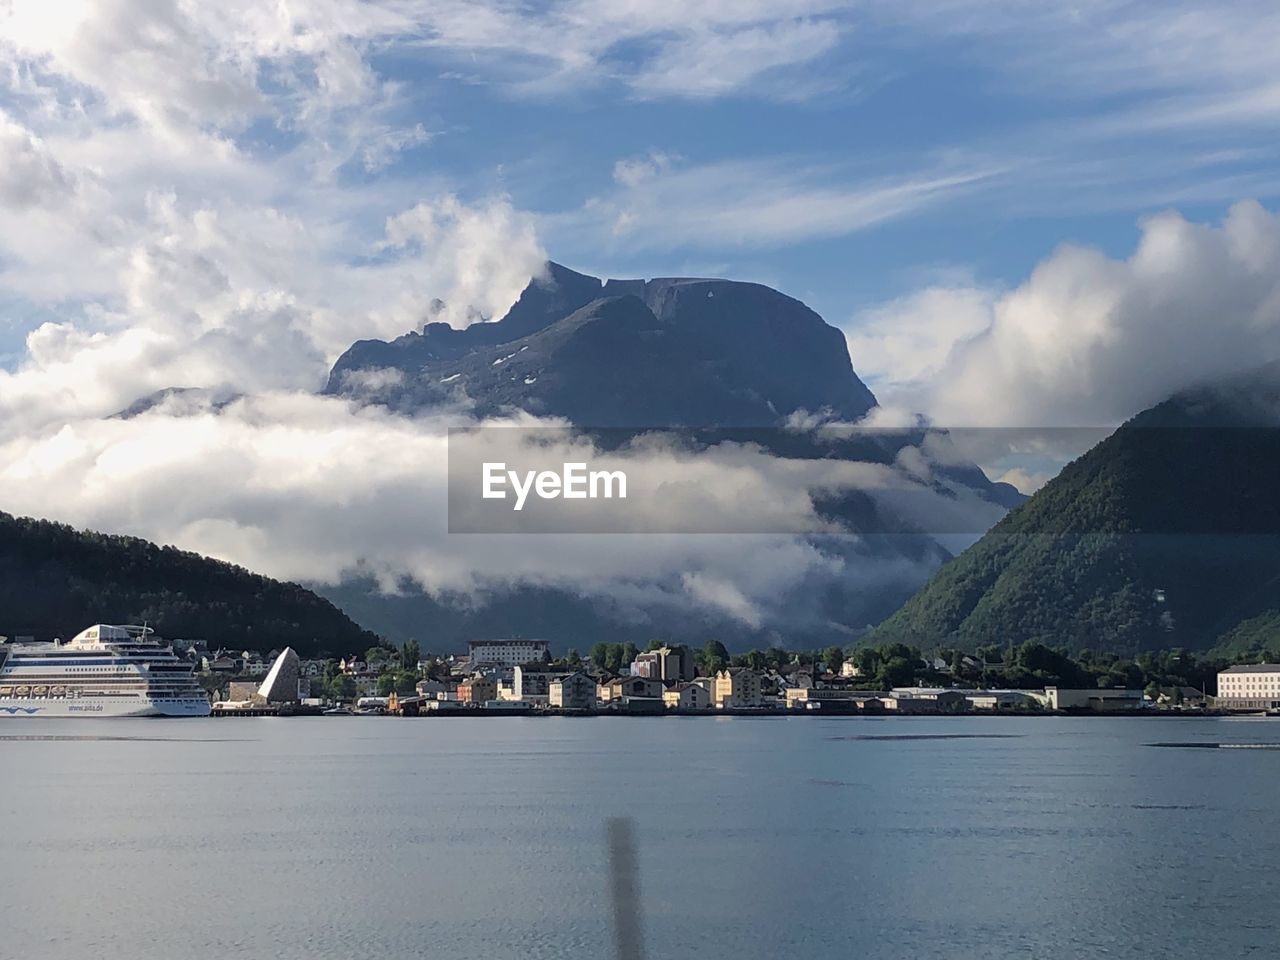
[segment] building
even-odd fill
[[[716,673],[713,692],[714,704],[719,709],[755,708],[765,706],[765,702],[761,688],[761,679],[758,673],[748,668],[729,668]]]
[[[662,697],[666,709],[685,711],[705,711],[711,709],[711,695],[705,686],[687,682],[677,684],[663,692]]]
[[[297,702],[300,698],[301,662],[299,656],[291,647],[287,647],[279,655],[271,666],[258,691],[259,695],[268,703]]]
[[[550,683],[563,672],[541,664],[514,666],[510,696],[505,698],[500,695],[498,699],[509,699],[543,705],[549,704],[549,691]]]
[[[691,682],[696,685],[701,686],[707,691],[710,701],[714,703],[715,677],[700,676],[694,678]]]
[[[1076,711],[1089,710],[1103,712],[1135,710],[1141,709],[1144,704],[1143,690],[1137,689],[1111,688],[1085,689],[1070,689],[1054,687],[1046,687],[1043,696],[1045,705],[1054,710],[1072,710]]]
[[[216,656],[211,658],[207,657],[202,659],[202,668],[204,672],[212,674],[233,675],[240,673],[241,662],[233,658],[222,656]]]
[[[898,712],[903,713],[962,713],[970,711],[973,707],[963,691],[940,688],[915,688],[915,692],[910,692],[905,688],[895,688],[891,694],[898,699]]]
[[[694,675],[694,664],[692,655],[686,647],[673,648],[665,646],[639,654],[630,666],[632,675],[659,680],[666,684],[691,680]]]
[[[827,713],[881,713],[885,710],[896,710],[899,700],[891,694],[880,694],[863,690],[850,690],[843,687],[824,687],[788,686],[785,693],[787,710],[822,710]]]
[[[1027,691],[999,689],[989,690],[965,690],[961,691],[974,709],[988,711],[1041,709],[1043,704]]]
[[[663,686],[659,681],[635,676],[616,678],[599,685],[597,689],[598,699],[603,702],[621,701],[626,698],[645,698],[662,700]]]
[[[441,681],[432,679],[425,679],[417,681],[415,688],[417,696],[428,699],[438,699],[454,692],[454,687]]]
[[[458,701],[480,705],[496,699],[497,695],[497,683],[492,677],[471,677],[458,684],[457,693]]]
[[[597,701],[596,684],[592,678],[581,672],[577,672],[555,677],[551,680],[548,687],[548,702],[550,706],[558,709],[583,711],[595,709]]]
[[[300,660],[293,648],[285,648],[273,662],[264,680],[260,684],[256,679],[246,680],[234,680],[229,683],[227,698],[224,703],[242,709],[261,707],[274,704],[297,703],[310,696],[310,679],[301,677]]]
[[[864,691],[857,691],[846,688],[820,688],[801,686],[791,686],[784,689],[785,705],[788,710],[815,709],[850,706],[856,708],[859,700],[878,697],[876,693]]]
[[[237,703],[252,703],[256,700],[261,703],[258,693],[260,686],[258,682],[251,680],[231,680],[227,688],[226,702]]]
[[[1280,664],[1264,663],[1235,665],[1219,673],[1217,679],[1217,692],[1216,705],[1223,709],[1260,710],[1280,709]]]
[[[549,640],[500,639],[470,641],[468,645],[469,660],[472,668],[483,666],[503,666],[510,667],[541,662],[550,657]]]

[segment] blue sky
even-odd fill
[[[1275,15],[1263,5],[1212,6],[1086,3],[1056,17],[1031,4],[946,4],[904,12],[895,5],[816,6],[808,16],[764,18],[762,30],[808,26],[830,46],[810,59],[816,39],[792,52],[793,61],[730,83],[696,73],[656,90],[643,80],[665,35],[622,38],[573,79],[557,78],[545,59],[492,57],[464,48],[394,50],[373,62],[409,88],[402,124],[419,123],[434,135],[383,173],[412,179],[427,170],[445,176],[469,197],[501,192],[540,218],[539,234],[550,254],[583,269],[617,275],[711,273],[764,280],[802,297],[839,324],[867,305],[908,292],[930,276],[965,276],[983,284],[1014,285],[1062,242],[1089,244],[1117,257],[1132,251],[1141,217],[1172,207],[1194,220],[1214,220],[1242,197],[1273,199],[1280,186],[1275,130],[1278,102],[1270,54],[1244,31],[1250,23],[1275,40]],[[901,208],[823,219],[807,207],[812,202],[850,203],[862,193],[952,178],[961,181],[905,200]],[[691,224],[662,201],[692,202],[696,214],[746,214],[784,197],[772,214],[746,226]],[[653,158],[651,178],[629,189],[615,179],[615,165]],[[620,227],[608,217],[638,207],[636,221]]]

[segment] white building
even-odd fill
[[[1219,673],[1218,678],[1216,705],[1221,708],[1259,710],[1280,709],[1280,664],[1266,663],[1233,666]]]
[[[274,661],[258,691],[258,695],[268,703],[297,702],[300,698],[300,660],[297,654],[291,647],[286,647]],[[309,680],[306,693],[309,697]]]
[[[468,647],[470,664],[473,669],[482,666],[500,666],[511,667],[543,661],[549,654],[549,640],[501,639],[469,641]]]
[[[1121,710],[1139,710],[1144,706],[1143,691],[1139,689],[1107,688],[1072,689],[1050,686],[1045,688],[1042,702],[1052,710],[1090,710],[1107,712]]]

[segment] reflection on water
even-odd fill
[[[1074,953],[1136,960],[1158,954],[1274,956],[1280,882],[1280,768],[1270,750],[1150,749],[1148,743],[1275,745],[1280,726],[1197,719],[1013,718],[732,718],[655,720],[263,718],[223,721],[3,721],[0,848],[0,956],[37,960],[81,956],[113,960],[348,960],[352,957],[599,960],[614,946],[606,819],[627,816],[632,824],[646,955],[651,958],[865,960],[1009,960]]]
[[[85,741],[92,742],[108,742],[113,741],[136,742],[140,744],[237,744],[244,741],[225,739],[211,739],[203,737],[194,741],[188,737],[143,737],[121,736],[92,736],[85,733],[34,733],[27,735],[16,733],[0,733],[0,742],[10,741],[61,742],[68,744]],[[47,723],[44,718],[37,721],[27,721],[33,723]],[[96,725],[100,721],[87,721]]]

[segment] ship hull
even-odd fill
[[[85,718],[152,717],[208,717],[211,711],[209,700],[202,698],[156,700],[140,697],[103,697],[90,700],[54,699],[43,700],[23,699],[0,699],[0,720],[7,718],[48,717],[62,718],[71,717]]]

